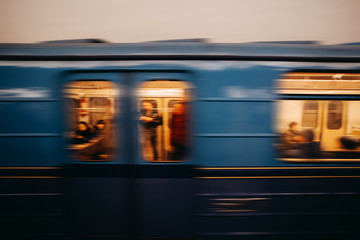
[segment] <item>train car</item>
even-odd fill
[[[96,40],[81,41],[60,41],[31,44],[0,44],[0,239],[273,239],[357,239],[360,235],[357,222],[360,212],[360,48],[358,44],[322,45],[312,42],[282,42],[227,44],[217,44],[199,40],[168,41],[127,44],[108,43]]]

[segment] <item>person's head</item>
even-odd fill
[[[105,127],[105,121],[103,120],[98,120],[96,124],[96,128],[99,130],[103,130]]]
[[[298,128],[298,124],[295,122],[290,122],[289,124],[289,128],[292,130],[297,130]]]
[[[86,122],[82,121],[80,122],[79,122],[77,126],[78,126],[78,130],[81,131],[85,131],[89,129],[89,128]]]
[[[142,106],[145,111],[148,111],[153,109],[153,103],[152,105],[151,101],[145,100],[144,102],[143,100]]]

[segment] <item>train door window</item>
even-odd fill
[[[278,93],[286,97],[286,99],[278,101],[276,128],[279,135],[279,140],[276,145],[278,150],[280,160],[299,162],[304,161],[310,162],[333,161],[347,161],[349,162],[360,161],[360,114],[358,110],[360,105],[360,74],[356,73],[318,73],[298,72],[286,74],[283,79],[278,80]]]
[[[106,112],[107,106],[111,106],[111,102],[108,98],[104,97],[93,97],[89,99],[89,108],[92,110],[89,112],[90,116],[89,117],[91,122],[90,122],[92,126],[96,125],[96,123],[100,120],[104,119],[105,115],[107,114]]]
[[[338,129],[341,127],[342,119],[342,102],[336,101],[331,101],[328,105],[328,113],[327,128],[330,129]]]
[[[318,116],[318,103],[316,102],[305,102],[304,105],[303,111],[302,126],[307,127],[316,128]]]
[[[142,83],[138,90],[139,103],[138,107],[139,115],[139,138],[142,157],[147,161],[158,162],[185,161],[188,157],[190,144],[189,113],[189,102],[191,98],[190,93],[191,85],[183,81],[165,80],[153,80]]]
[[[107,161],[112,159],[115,151],[115,133],[114,135],[116,121],[114,121],[116,116],[116,108],[118,96],[118,90],[115,84],[109,81],[74,81],[65,86],[64,90],[64,94],[67,101],[66,107],[68,118],[66,129],[67,135],[68,149],[72,157],[80,161]]]

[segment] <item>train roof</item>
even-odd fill
[[[356,62],[360,61],[360,43],[333,45],[322,45],[312,41],[274,42],[234,43],[210,43],[201,39],[148,42],[140,43],[108,43],[100,40],[92,39],[86,40],[53,41],[39,43],[21,44],[0,44],[0,60],[139,60],[233,60],[274,60],[297,61],[335,61]]]

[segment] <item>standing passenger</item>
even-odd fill
[[[180,160],[185,158],[186,156],[187,151],[188,147],[188,121],[186,112],[184,107],[184,103],[183,102],[179,102],[179,103],[174,104],[173,109],[174,107],[174,111],[171,118],[169,126],[171,130],[170,137],[171,144],[173,147],[173,159],[176,160]]]
[[[160,125],[160,118],[158,112],[154,108],[153,103],[152,105],[151,101],[145,100],[142,104],[142,108],[141,115],[139,119],[141,122],[144,128],[144,133],[145,141],[146,143],[146,139],[150,139],[151,144],[153,152],[154,161],[158,160],[157,143],[157,126]]]
[[[105,127],[106,127],[105,122],[104,120],[98,120],[96,124],[94,126],[94,135],[95,137],[99,137],[104,135]]]

